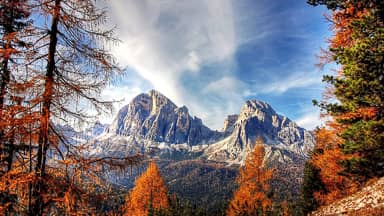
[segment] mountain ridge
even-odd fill
[[[147,93],[138,94],[128,105],[121,108],[111,124],[102,133],[93,140],[93,146],[97,149],[94,154],[119,152],[118,154],[139,152],[143,153],[155,150],[161,155],[166,155],[170,156],[174,153],[184,153],[189,159],[191,155],[196,155],[209,160],[232,163],[243,163],[248,152],[252,150],[256,137],[262,137],[266,145],[267,152],[266,157],[279,162],[294,161],[298,158],[306,159],[308,152],[314,147],[314,138],[312,133],[300,127],[288,118],[278,114],[268,103],[258,100],[247,100],[238,114],[229,115],[224,121],[223,129],[219,131],[211,129],[205,125],[200,118],[191,116],[186,106],[177,107],[171,100],[156,90],[152,90]]]
[[[228,136],[227,141],[222,141],[216,144],[215,147],[210,147],[210,158],[215,159],[220,161],[220,157],[228,157],[233,160],[244,161],[248,152],[252,150],[254,142],[258,136],[262,137],[267,146],[293,151],[301,156],[305,157],[314,145],[314,139],[312,134],[299,126],[288,118],[280,115],[267,103],[257,100],[248,100],[242,107],[236,121],[232,125],[233,129],[231,135]],[[270,148],[266,150],[273,150]]]

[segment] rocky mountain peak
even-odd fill
[[[140,109],[149,113],[150,114],[155,114],[159,112],[163,107],[167,107],[167,109],[172,110],[173,110],[178,107],[169,99],[165,96],[159,92],[155,90],[151,90],[147,93],[144,93],[140,94],[133,99],[128,105],[129,106],[136,109]]]
[[[150,90],[148,94],[150,97],[152,101],[152,109],[151,113],[154,114],[159,112],[161,108],[165,106],[172,110],[176,109],[177,107],[171,100],[159,92],[155,90]]]
[[[271,106],[267,103],[257,100],[247,100],[240,110],[239,119],[246,119],[252,117],[257,117],[260,121],[264,121],[267,115],[268,116],[278,116]]]
[[[227,161],[228,159],[242,162],[245,158],[248,152],[253,148],[256,138],[260,136],[269,147],[269,155],[277,155],[275,160],[285,160],[281,155],[288,155],[282,152],[288,150],[293,153],[306,158],[308,151],[312,149],[314,145],[314,139],[312,134],[304,129],[299,127],[293,122],[287,118],[280,115],[267,103],[257,100],[248,100],[242,107],[238,116],[229,116],[225,122],[224,129],[225,139],[209,147],[206,151],[210,159]]]
[[[184,143],[190,145],[194,145],[202,143],[207,143],[211,138],[216,136],[217,132],[211,130],[207,127],[203,125],[202,121],[198,118],[194,118],[189,115],[188,108],[184,106],[178,107],[169,99],[159,92],[151,89],[148,94],[141,94],[136,97],[126,106],[120,110],[116,118],[106,132],[118,135],[135,137],[136,141],[140,139],[158,142],[163,142],[171,144],[179,144]]]
[[[254,110],[258,110],[256,109],[263,110],[269,110],[274,111],[272,107],[267,103],[259,100],[253,99],[255,100],[247,100],[243,106],[243,108],[246,107],[253,109]]]
[[[217,161],[241,163],[245,159],[248,152],[252,149],[257,137],[261,136],[267,146],[267,152],[266,157],[281,161],[293,161],[297,158],[306,158],[308,153],[314,146],[314,138],[311,132],[299,127],[291,120],[278,114],[269,104],[258,100],[249,100],[244,103],[238,115],[229,115],[224,122],[224,129],[220,132],[214,131],[205,126],[200,118],[191,116],[186,106],[179,107],[158,91],[152,90],[147,93],[141,94],[136,97],[127,105],[122,108],[112,123],[105,131],[104,139],[115,139],[115,141],[104,140],[106,144],[116,142],[106,149],[119,149],[119,153],[125,148],[132,152],[145,151],[155,148],[179,151],[179,147],[188,152],[196,149],[206,158]]]

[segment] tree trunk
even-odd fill
[[[43,94],[42,103],[42,110],[40,126],[39,143],[37,157],[37,162],[35,170],[37,177],[37,181],[36,186],[34,189],[34,194],[35,200],[33,208],[29,215],[41,216],[43,213],[43,205],[42,194],[44,189],[43,186],[43,181],[42,177],[44,176],[46,163],[46,155],[49,144],[49,131],[50,117],[52,98],[54,87],[54,81],[55,59],[57,45],[58,25],[61,6],[60,7],[61,0],[55,0],[55,4],[52,16],[52,21],[50,35],[50,39],[48,51],[48,56],[47,65],[45,79],[45,89]]]
[[[3,114],[5,100],[5,96],[7,93],[7,87],[10,81],[10,71],[8,67],[9,59],[10,59],[10,55],[6,54],[11,47],[11,43],[9,39],[8,39],[3,48],[4,48],[3,59],[1,63],[1,74],[0,95],[0,123],[4,123],[3,119],[4,117],[4,112]],[[6,139],[4,139],[5,124],[4,126],[0,126],[0,154],[2,155],[7,152]],[[3,37],[11,33],[12,33],[10,29],[9,28],[5,28],[4,36]],[[11,13],[11,17],[8,21],[6,25],[11,26],[12,26],[12,21],[9,21],[9,20],[13,20],[13,13]]]

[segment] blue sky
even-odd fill
[[[321,81],[322,74],[326,72],[315,67],[320,47],[326,47],[326,39],[329,35],[329,27],[323,16],[325,9],[320,7],[315,8],[307,5],[305,0],[158,0],[114,0],[109,3],[109,13],[110,23],[118,26],[117,35],[122,42],[112,49],[120,65],[127,68],[126,75],[114,86],[108,87],[103,93],[104,98],[123,99],[121,103],[116,104],[117,109],[127,103],[137,94],[155,89],[161,92],[172,100],[179,106],[186,105],[192,114],[202,118],[204,123],[214,129],[221,128],[226,115],[237,113],[247,99],[258,99],[269,103],[279,113],[297,122],[300,126],[311,129],[320,124],[318,108],[312,106],[312,99],[320,99],[324,87]],[[111,117],[107,117],[102,120],[107,123]]]

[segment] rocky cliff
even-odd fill
[[[211,130],[202,123],[202,120],[196,117],[191,117],[186,106],[177,107],[173,102],[157,91],[152,90],[147,94],[141,94],[136,97],[127,105],[120,110],[117,116],[105,132],[123,136],[134,136],[137,138],[153,141],[161,143],[162,142],[176,144],[187,144],[190,146],[207,143],[219,136],[219,133]]]
[[[209,159],[214,160],[223,161],[230,160],[236,162],[242,162],[245,158],[247,153],[251,151],[257,137],[261,136],[266,145],[268,158],[274,158],[283,162],[288,160],[291,161],[296,157],[306,157],[308,153],[314,146],[315,141],[312,133],[298,126],[286,117],[277,114],[270,105],[264,102],[256,100],[248,100],[242,107],[239,115],[232,115],[227,118],[224,123],[224,132],[227,136],[222,140],[208,147],[205,152]]]
[[[277,114],[269,104],[256,100],[248,100],[242,107],[238,115],[229,115],[224,122],[224,128],[220,131],[214,131],[205,126],[199,118],[190,116],[186,106],[178,107],[170,100],[159,92],[152,90],[148,93],[144,93],[137,96],[127,105],[120,110],[110,126],[105,129],[104,133],[99,136],[92,141],[92,153],[99,154],[130,154],[136,152],[147,152],[157,150],[161,156],[184,158],[179,155],[188,155],[188,157],[200,157],[215,161],[235,163],[242,163],[246,157],[247,153],[251,151],[255,140],[258,136],[262,137],[266,145],[267,152],[266,159],[282,162],[291,162],[302,161],[306,158],[308,151],[314,147],[314,139],[312,133],[300,127],[286,117]]]

